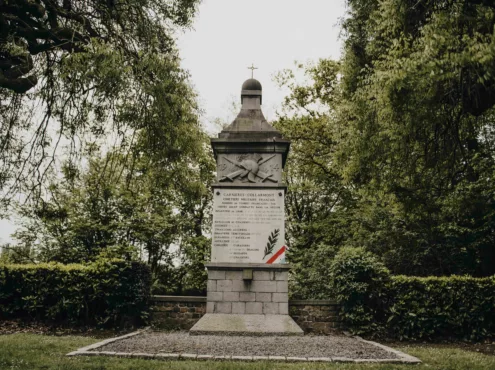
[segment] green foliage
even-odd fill
[[[493,337],[495,333],[495,317],[492,312],[495,305],[495,277],[479,278],[465,276],[431,277],[391,276],[382,263],[372,254],[361,248],[342,248],[336,256],[330,267],[330,292],[342,305],[342,317],[344,324],[356,333],[374,336],[385,335],[403,340],[429,340],[437,338],[480,340]]]
[[[489,2],[457,0],[440,3],[432,1],[348,0],[349,14],[343,22],[344,52],[341,61],[321,60],[314,64],[297,66],[296,71],[285,71],[278,76],[278,82],[291,90],[276,126],[292,141],[292,151],[285,179],[289,187],[287,199],[289,258],[294,265],[295,280],[302,278],[318,259],[310,255],[322,244],[335,251],[344,246],[359,246],[375,253],[392,273],[419,276],[465,274],[489,276],[495,273],[495,192],[492,179],[495,172],[494,146],[495,98],[495,37],[494,33],[495,5]],[[302,82],[297,79],[301,70],[307,79]]]
[[[329,274],[330,290],[337,301],[343,305],[341,315],[344,324],[359,334],[364,333],[371,333],[378,334],[382,328],[380,324],[384,318],[386,298],[386,290],[390,276],[389,272],[381,262],[371,253],[366,251],[362,248],[353,248],[345,247],[338,252],[331,264]]]
[[[394,276],[391,281],[386,326],[391,335],[400,339],[431,339],[441,337],[446,338],[450,337],[471,340],[480,340],[493,337],[495,333],[495,316],[493,312],[495,305],[495,277],[479,278],[464,276],[438,277],[425,277]]]
[[[53,179],[49,187],[50,197],[35,200],[19,208],[19,213],[23,216],[22,227],[17,230],[14,236],[20,242],[11,248],[12,252],[24,255],[29,250],[33,261],[71,263],[84,263],[94,261],[102,257],[131,260],[146,259],[155,276],[160,265],[172,267],[178,260],[191,279],[191,270],[204,270],[204,262],[208,259],[209,241],[203,234],[209,227],[209,212],[211,193],[209,186],[213,178],[213,160],[206,148],[206,136],[200,131],[196,131],[194,139],[197,143],[190,143],[196,149],[183,152],[181,158],[162,158],[158,163],[153,154],[136,149],[127,155],[121,155],[119,151],[109,152],[103,159],[92,155],[86,169],[67,163],[63,169],[63,177]]]
[[[92,264],[84,265],[71,264],[65,265],[55,263],[31,265],[0,265],[0,319],[11,319],[18,318],[77,325],[120,326],[128,324],[140,324],[147,319],[151,280],[149,267],[142,263],[136,262],[131,263],[119,260],[102,260]]]
[[[205,266],[205,262],[209,261],[210,253],[211,239],[201,236],[188,239],[187,243],[181,244],[181,249],[178,254],[180,263],[176,265],[167,261],[163,261],[158,267],[153,276],[152,294],[163,295],[181,295],[206,296],[207,272]]]
[[[468,273],[487,276],[495,273],[494,224],[494,190],[492,181],[495,165],[493,156],[495,88],[493,72],[495,64],[494,33],[495,6],[487,2],[456,0],[443,3],[387,0],[383,1],[350,0],[350,17],[343,23],[347,34],[342,65],[342,98],[335,122],[342,138],[334,150],[343,180],[360,188],[360,206],[365,216],[359,231],[366,247],[381,256],[393,272],[415,275],[443,275]]]
[[[292,268],[289,282],[290,286],[289,292],[291,299],[328,299],[333,293],[330,288],[328,277],[331,264],[338,248],[332,246],[328,246],[324,244],[316,244],[311,248],[300,254],[295,263],[294,249],[288,251]]]
[[[159,153],[161,157],[178,157],[197,143],[193,138],[198,126],[195,96],[189,84],[188,73],[180,68],[180,62],[175,43],[175,32],[191,25],[199,0],[121,0],[117,1],[97,0],[64,0],[63,3],[50,0],[22,0],[14,4],[11,0],[3,9],[5,17],[0,20],[3,29],[0,44],[0,97],[3,103],[0,109],[0,205],[5,206],[19,191],[35,197],[43,195],[46,176],[59,168],[59,159],[69,157],[78,164],[85,152],[101,145],[107,150],[112,144],[123,148],[123,153],[136,143],[136,134],[144,130],[141,141],[147,143],[148,152]]]

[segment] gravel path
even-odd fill
[[[396,355],[373,345],[359,341],[351,337],[333,335],[329,336],[258,337],[236,336],[190,336],[185,332],[146,332],[136,336],[111,343],[97,349],[99,351],[122,352],[167,353],[185,353],[202,355],[233,356],[283,356],[306,357],[345,357],[355,359],[397,359]]]

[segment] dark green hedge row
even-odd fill
[[[331,266],[332,291],[342,306],[342,317],[345,325],[356,333],[371,335],[382,335],[395,338],[416,340],[421,339],[448,338],[479,340],[495,337],[495,276],[486,278],[476,278],[467,276],[427,277],[391,276],[388,270],[378,260],[375,256],[361,248],[344,248],[338,253]]]
[[[112,326],[137,325],[146,320],[150,293],[151,277],[149,267],[142,263],[117,260],[103,260],[89,265],[69,264],[71,265],[53,264],[19,265],[0,265],[0,319],[30,319],[61,324]]]

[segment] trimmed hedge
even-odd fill
[[[476,278],[467,276],[429,277],[391,276],[389,272],[375,256],[361,248],[343,248],[337,255],[331,266],[331,280],[333,294],[342,306],[341,316],[345,325],[355,333],[376,336],[384,336],[412,340],[442,338],[477,340],[495,337],[495,276],[486,278]]]
[[[127,262],[119,260],[102,260],[88,265],[71,264],[65,265],[56,263],[29,265],[0,265],[0,319],[29,319],[60,324],[109,326],[136,325],[140,324],[147,319],[150,294],[151,278],[149,267],[141,262]]]
[[[428,339],[437,337],[476,340],[491,338],[495,335],[495,277],[477,278],[466,276],[434,277],[425,277],[393,276],[391,281],[387,317],[387,327],[393,336],[403,339]]]

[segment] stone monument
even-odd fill
[[[291,143],[266,121],[261,110],[262,98],[262,85],[252,77],[243,83],[241,94],[242,108],[236,119],[215,138],[211,142],[217,165],[217,181],[213,186],[213,218],[211,263],[207,264],[208,276],[206,315],[191,329],[190,334],[206,334],[303,335],[302,331],[288,314],[288,271],[290,267],[285,261],[284,200],[287,186],[282,183],[282,173]]]

